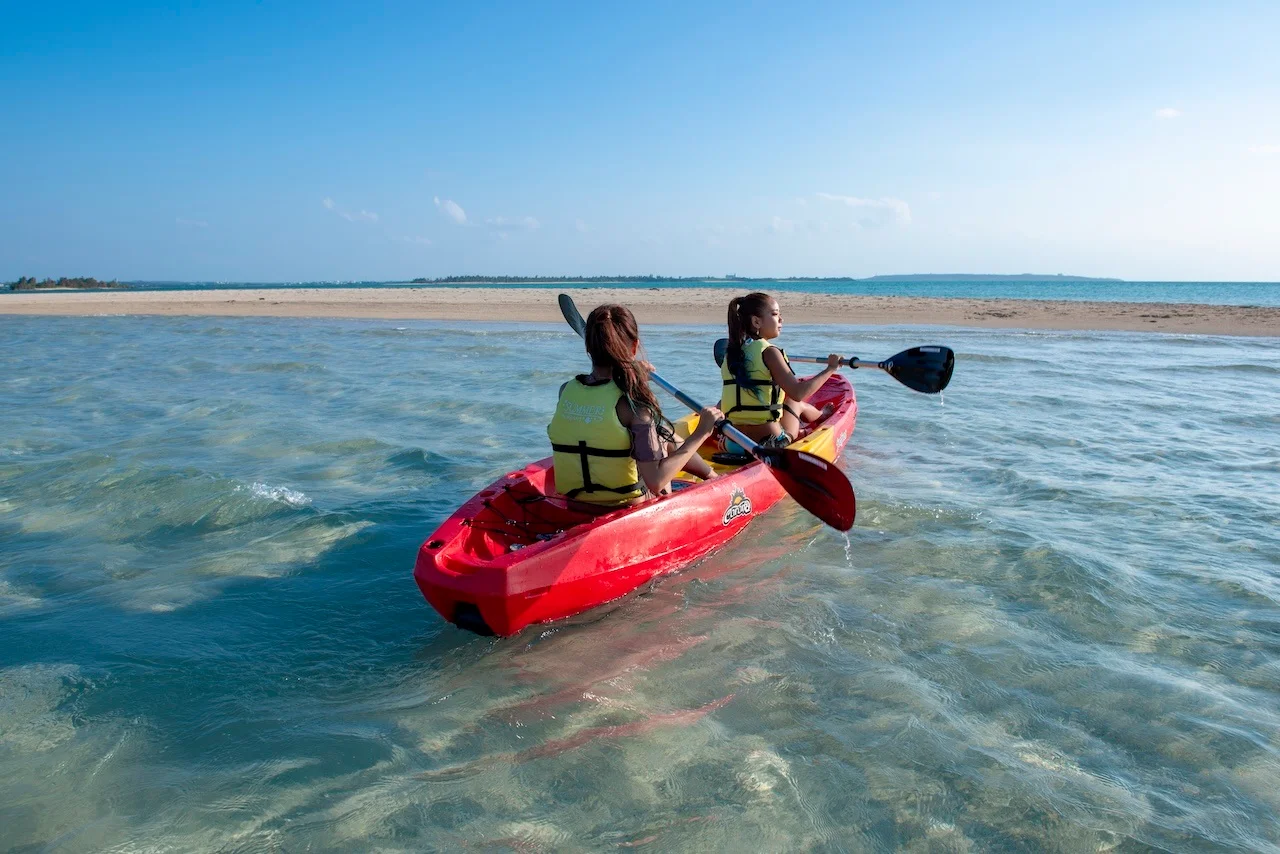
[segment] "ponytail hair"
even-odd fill
[[[732,298],[728,308],[728,344],[726,354],[726,362],[736,383],[741,387],[756,389],[762,385],[761,381],[753,379],[748,376],[743,347],[752,336],[751,317],[765,314],[773,297],[761,292],[754,292],[744,296]]]
[[[587,317],[585,329],[586,350],[595,366],[609,368],[612,379],[622,392],[633,409],[638,405],[649,410],[661,434],[670,434],[669,422],[664,417],[656,397],[648,384],[647,372],[636,358],[640,351],[633,355],[633,350],[639,343],[638,327],[632,312],[624,306],[616,304],[606,304],[593,309]]]

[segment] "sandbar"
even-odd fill
[[[456,288],[398,286],[377,288],[315,288],[167,291],[53,292],[0,294],[0,315],[128,315],[414,319],[473,321],[560,322],[555,289],[464,287]],[[1107,330],[1250,336],[1280,336],[1280,307],[1185,304],[874,296],[779,292],[785,321],[805,324],[920,325],[1051,330]],[[584,312],[596,305],[613,301],[629,306],[642,324],[722,324],[733,290],[710,288],[587,288],[566,288]]]

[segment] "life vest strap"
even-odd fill
[[[588,458],[592,456],[615,458],[628,457],[632,456],[632,449],[601,449],[588,446],[584,439],[573,445],[552,443],[552,451],[578,455],[582,474],[583,486],[571,490],[564,495],[571,499],[580,493],[603,491],[626,495],[642,492],[640,481],[618,487],[608,487],[595,484],[591,478]]]
[[[785,408],[785,404],[779,404],[780,388],[776,383],[769,383],[771,391],[769,405],[743,405],[742,400],[742,386],[734,380],[723,380],[723,386],[734,386],[736,390],[736,404],[724,413],[726,417],[737,411],[751,412],[756,411],[768,411],[772,416],[764,423],[771,423],[780,419],[781,411]]]
[[[633,452],[629,449],[600,449],[587,446],[585,441],[572,445],[552,443],[552,451],[582,455],[584,451],[587,456],[613,457],[629,457]]]

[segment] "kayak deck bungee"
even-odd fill
[[[681,472],[669,495],[607,511],[555,494],[551,457],[500,477],[466,502],[425,541],[419,551],[413,575],[426,600],[448,621],[479,634],[509,636],[532,624],[567,618],[626,595],[652,579],[680,570],[720,547],[742,531],[752,518],[770,508],[787,493],[767,468],[757,460],[735,466],[711,461],[719,476],[707,482]],[[820,409],[829,403],[834,411],[811,426],[792,446],[834,464],[853,432],[858,404],[849,380],[836,374],[808,400]],[[676,421],[677,434],[686,437],[697,424],[697,414]],[[706,442],[699,453],[711,460],[714,442]]]

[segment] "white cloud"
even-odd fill
[[[321,201],[324,207],[340,216],[350,222],[364,221],[373,222],[379,222],[379,216],[375,213],[363,209],[355,213],[350,212],[340,207],[330,198],[326,197]]]
[[[1161,119],[1174,119],[1183,115],[1182,111],[1178,109],[1170,107],[1165,107],[1155,111],[1154,116]]]
[[[892,221],[904,226],[911,224],[912,218],[909,205],[903,200],[889,197],[870,199],[820,192],[815,195],[822,199],[841,203],[860,212],[857,223],[864,227],[872,227],[886,225]]]
[[[795,225],[793,221],[777,216],[773,216],[770,229],[774,234],[789,234],[794,231]]]
[[[1253,145],[1248,147],[1248,151],[1253,154],[1264,155],[1271,155],[1280,154],[1280,145]]]
[[[514,229],[531,231],[536,230],[540,227],[540,223],[536,218],[529,216],[514,218],[500,216],[486,219],[485,224],[494,229],[507,230]]]
[[[194,220],[182,217],[178,217],[175,221],[177,225],[194,228],[208,228],[208,222],[201,220]]]
[[[467,216],[465,212],[455,201],[447,199],[441,200],[438,196],[434,198],[435,206],[460,225],[467,225]]]

